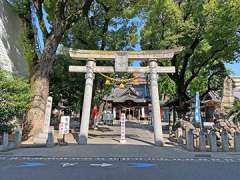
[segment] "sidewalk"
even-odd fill
[[[168,141],[168,135],[164,133],[164,139],[165,147],[155,147],[153,137],[153,132],[144,126],[139,126],[136,124],[129,124],[126,128],[126,144],[120,144],[120,126],[102,126],[97,130],[89,130],[89,140],[88,145],[78,145],[77,143],[78,133],[69,133],[66,137],[67,146],[60,146],[58,145],[52,148],[48,148],[43,145],[33,145],[29,144],[22,145],[22,148],[16,149],[6,152],[0,152],[0,156],[6,156],[45,157],[87,157],[92,158],[96,157],[118,158],[132,158],[136,157],[141,158],[172,158],[170,159],[179,158],[225,158],[240,159],[240,152],[190,152],[175,143]],[[55,140],[56,142],[57,137],[56,135]]]
[[[10,156],[39,157],[74,157],[95,158],[99,157],[104,158],[136,158],[134,157],[141,158],[168,158],[172,159],[177,158],[183,159],[190,158],[217,158],[221,159],[225,158],[240,159],[240,153],[232,152],[225,153],[223,152],[191,152],[187,151],[180,146],[170,147],[162,147],[139,145],[101,145],[99,144],[95,145],[79,145],[57,146],[50,148],[41,147],[35,148],[21,148],[13,150],[6,152],[0,152],[0,156]]]

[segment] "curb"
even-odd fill
[[[185,162],[200,162],[198,161],[205,162],[222,162],[226,163],[227,162],[231,163],[235,162],[240,163],[240,158],[232,159],[234,158],[196,158],[198,157],[190,158],[160,158],[162,157],[157,158],[153,158],[149,157],[150,158],[138,157],[55,157],[27,156],[0,156],[0,160],[24,160],[29,161],[36,160],[40,160],[47,161],[45,160],[62,161],[107,161],[153,161],[168,162],[172,161]]]

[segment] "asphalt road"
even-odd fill
[[[164,161],[123,161],[98,161],[94,160],[88,161],[60,160],[34,160],[12,159],[0,159],[0,180],[153,180],[194,180],[240,180],[240,162],[221,160],[217,161],[213,160],[204,161],[200,160],[173,160],[169,159]]]

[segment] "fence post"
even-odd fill
[[[19,147],[21,143],[22,135],[22,133],[20,129],[16,129],[15,131],[14,138],[14,145],[15,147]]]
[[[54,147],[54,128],[55,127],[51,126],[50,125],[48,133],[47,144],[46,142],[47,147]]]
[[[221,133],[221,139],[222,145],[222,149],[224,152],[228,152],[229,150],[228,135],[226,131],[224,129]]]
[[[237,130],[234,134],[234,149],[236,152],[240,152],[240,132],[238,131]]]
[[[215,132],[211,130],[209,134],[209,136],[210,148],[211,152],[217,152],[217,147],[216,136]]]
[[[192,129],[188,129],[187,133],[186,142],[187,149],[190,151],[194,151],[194,139],[193,130]]]
[[[199,151],[204,152],[206,151],[206,139],[205,134],[203,130],[200,130],[199,135]]]
[[[8,141],[9,137],[8,139],[8,133],[7,132],[3,132],[3,150],[7,150],[8,148]]]

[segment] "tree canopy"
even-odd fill
[[[176,88],[176,101],[179,105],[186,100],[196,91],[200,91],[205,93],[211,90],[216,90],[222,87],[222,79],[226,76],[227,72],[223,63],[236,61],[239,49],[239,37],[237,33],[239,27],[240,19],[239,4],[238,0],[221,1],[213,0],[190,1],[186,0],[177,1],[171,0],[153,0],[148,8],[146,8],[144,17],[145,25],[142,30],[141,39],[141,45],[143,49],[165,49],[177,47],[183,47],[184,49],[181,54],[176,55],[168,62],[161,64],[163,65],[168,64],[176,67],[176,73],[168,76],[175,82]]]

